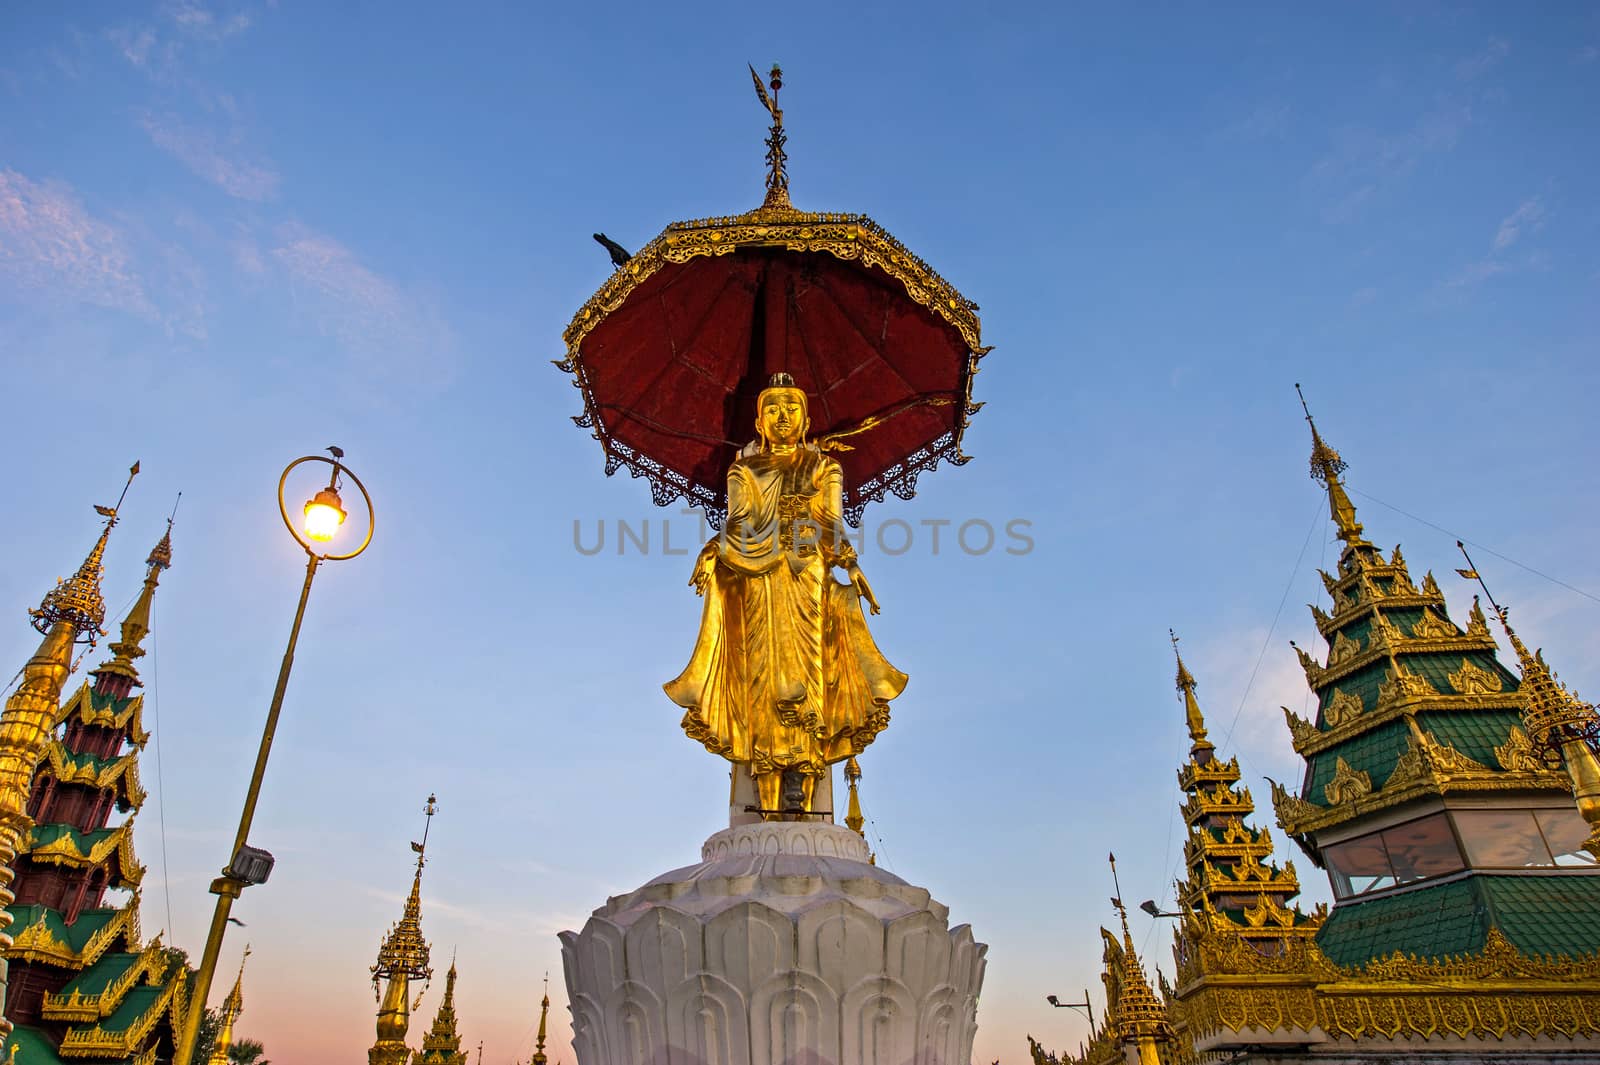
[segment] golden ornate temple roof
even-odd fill
[[[430,1029],[424,1037],[420,1051],[413,1057],[413,1065],[465,1065],[468,1056],[461,1049],[461,1038],[458,1032],[454,995],[457,976],[456,964],[453,958],[447,973],[444,993]]]

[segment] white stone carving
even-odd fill
[[[976,1027],[976,1006],[985,966],[986,945],[975,943],[969,926],[948,927],[948,910],[922,889],[866,862],[866,845],[854,832],[833,824],[773,822],[733,827],[707,839],[700,864],[669,872],[597,909],[580,932],[560,934],[579,1065],[968,1065]]]
[[[784,854],[845,858],[865,863],[870,859],[870,851],[864,839],[854,832],[831,823],[818,821],[801,823],[756,823],[737,826],[715,833],[702,846],[702,860],[708,861],[733,855]]]

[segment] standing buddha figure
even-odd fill
[[[697,643],[686,669],[663,688],[684,711],[683,730],[713,753],[749,768],[762,816],[774,819],[795,806],[786,793],[798,790],[800,810],[811,812],[815,785],[831,764],[861,753],[888,723],[888,702],[899,695],[909,679],[882,656],[868,631],[860,599],[877,615],[879,606],[844,532],[841,466],[808,438],[808,398],[788,374],[779,373],[758,396],[756,426],[759,438],[729,465],[726,520],[722,534],[712,538],[698,555],[690,582],[705,602]],[[835,568],[844,570],[847,582],[834,577]]]

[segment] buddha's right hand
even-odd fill
[[[704,595],[710,584],[716,562],[716,555],[714,549],[709,544],[697,559],[689,584],[695,589],[697,595]]]

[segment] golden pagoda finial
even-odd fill
[[[548,994],[548,973],[546,973],[544,983],[544,993],[541,1004],[541,1014],[536,1042],[536,1050],[531,1060],[531,1065],[547,1065],[547,1056],[545,1052],[547,1025],[547,1018],[550,1001]]]
[[[410,893],[405,904],[401,920],[393,926],[381,945],[376,962],[370,969],[374,992],[378,995],[380,982],[387,981],[387,988],[382,992],[377,1019],[377,1040],[369,1052],[369,1065],[406,1065],[412,1054],[405,1044],[412,1004],[409,999],[409,984],[412,979],[431,980],[430,949],[422,934],[420,923],[420,884],[425,863],[425,848],[432,817],[437,809],[435,796],[430,794],[424,811],[427,818],[422,843],[413,841],[411,845],[417,856],[416,868]]]
[[[110,530],[117,524],[119,510],[132,480],[139,472],[140,464],[136,461],[130,468],[127,480],[115,506],[96,505],[95,509],[106,521],[96,543],[73,577],[57,583],[44,597],[39,608],[28,611],[34,626],[40,633],[48,633],[58,622],[67,622],[73,626],[75,642],[88,642],[91,646],[104,631],[100,628],[105,616],[105,604],[100,589],[100,581],[103,571],[103,556]]]
[[[1457,571],[1461,576],[1478,581],[1517,656],[1522,675],[1519,691],[1524,696],[1523,723],[1535,755],[1551,770],[1566,768],[1578,810],[1592,830],[1583,847],[1600,859],[1600,716],[1595,707],[1582,701],[1555,677],[1542,656],[1542,650],[1531,652],[1509,623],[1509,610],[1497,602],[1471,560],[1462,540],[1456,543],[1469,567]]]
[[[126,678],[134,684],[139,684],[138,672],[133,661],[146,653],[141,646],[150,629],[150,614],[153,597],[162,571],[171,567],[172,558],[171,533],[174,519],[168,518],[165,534],[146,558],[147,573],[142,589],[121,625],[121,633],[118,641],[109,645],[115,657],[95,670],[96,674],[110,674]]]
[[[207,1059],[207,1065],[229,1065],[229,1054],[233,1041],[233,1027],[238,1017],[243,1011],[242,988],[242,977],[246,961],[251,953],[248,943],[244,950],[235,984],[225,999],[222,1006],[222,1014],[210,1054]]]
[[[1362,526],[1356,519],[1355,509],[1340,479],[1340,475],[1347,469],[1347,464],[1338,453],[1321,438],[1300,386],[1297,382],[1295,387],[1311,431],[1313,443],[1310,464],[1312,478],[1325,486],[1329,496],[1331,517],[1338,528],[1338,537],[1350,545],[1362,542]]]
[[[1176,686],[1178,691],[1184,695],[1187,728],[1196,752],[1214,749],[1212,744],[1208,741],[1202,713],[1195,695],[1197,684],[1191,673],[1187,669],[1178,647],[1179,639],[1169,627],[1169,633],[1177,662]]]
[[[1128,924],[1126,908],[1122,900],[1113,852],[1109,858],[1116,894],[1110,899],[1119,916],[1123,937],[1123,955],[1118,983],[1119,993],[1115,1011],[1115,1030],[1120,1043],[1136,1046],[1140,1065],[1159,1065],[1158,1043],[1170,1040],[1171,1030],[1165,1009],[1155,995],[1142,970]]]
[[[421,1051],[412,1060],[412,1065],[464,1065],[467,1056],[460,1050],[461,1039],[457,1030],[457,1019],[454,1002],[454,994],[457,977],[456,959],[453,951],[450,967],[447,972],[445,989],[431,1029],[423,1039]]]
[[[782,84],[782,70],[776,63],[770,70],[770,94],[752,64],[750,71],[758,97],[773,120],[766,143],[767,149],[766,160],[767,164],[766,191],[762,209],[793,209],[788,190],[789,181],[786,169],[787,156],[785,151],[786,135],[783,126],[783,113],[778,104],[778,97]]]
[[[849,793],[848,808],[845,821],[848,828],[864,838],[864,825],[865,821],[861,808],[858,793],[858,783],[862,776],[861,769],[855,757],[851,756],[846,763],[844,774],[848,783]]]

